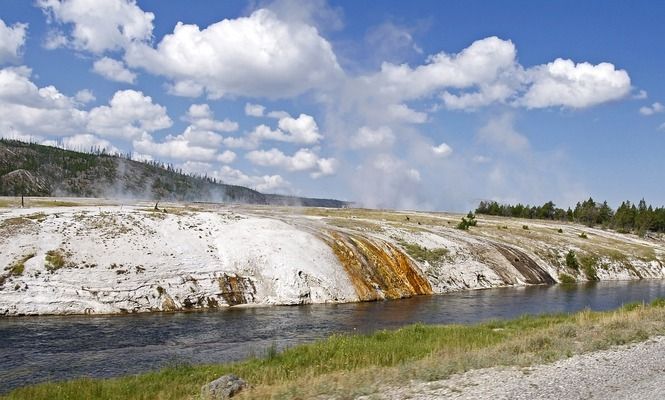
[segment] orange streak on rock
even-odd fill
[[[368,239],[334,232],[324,239],[329,243],[345,269],[353,284],[359,299],[366,301],[385,299],[393,299],[433,293],[431,286],[410,259],[398,248],[382,241],[372,241]]]

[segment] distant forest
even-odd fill
[[[665,232],[665,207],[654,208],[643,199],[636,205],[628,201],[623,201],[616,211],[611,208],[607,202],[599,203],[590,198],[588,200],[578,203],[574,209],[569,208],[566,210],[559,208],[551,201],[540,206],[500,204],[494,201],[481,201],[475,212],[479,214],[534,219],[541,219],[577,222],[591,227],[598,226],[614,229],[623,233],[634,232],[643,237],[648,232]]]

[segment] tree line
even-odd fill
[[[654,208],[642,199],[637,205],[626,200],[614,211],[606,201],[599,203],[590,198],[582,202],[578,202],[573,210],[569,207],[565,209],[557,207],[551,200],[540,206],[501,204],[495,201],[481,201],[475,212],[479,214],[534,219],[541,219],[565,221],[581,223],[590,227],[597,226],[614,229],[623,233],[634,232],[642,236],[649,232],[665,232],[665,207]]]

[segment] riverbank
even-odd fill
[[[568,315],[549,315],[471,325],[414,325],[394,331],[383,331],[368,335],[336,335],[324,340],[279,352],[269,349],[264,357],[234,364],[201,366],[180,365],[151,373],[112,379],[83,379],[31,386],[11,392],[6,399],[51,399],[56,398],[79,399],[195,399],[201,386],[221,375],[234,373],[247,380],[253,387],[239,398],[350,398],[380,393],[391,387],[411,387],[418,382],[438,381],[466,371],[499,366],[527,366],[553,362],[579,354],[609,349],[616,345],[644,341],[649,338],[665,334],[665,301],[660,300],[648,305],[629,305],[613,311],[603,312],[586,311]]]
[[[589,281],[665,279],[665,242],[662,237],[645,238],[561,222],[482,217],[468,230],[455,229],[462,215],[442,213],[356,209],[325,209],[214,204],[160,203],[157,210],[154,204],[92,199],[27,199],[27,208],[18,208],[9,200],[0,203],[0,316],[134,313],[206,309],[245,305],[295,305],[321,303],[341,303],[393,299],[474,289]]]

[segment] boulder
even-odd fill
[[[201,387],[202,399],[218,400],[222,400],[231,398],[245,388],[247,384],[244,380],[233,374],[225,375]]]

